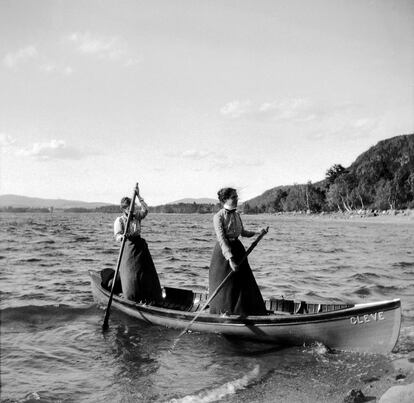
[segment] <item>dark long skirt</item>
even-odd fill
[[[261,294],[248,262],[247,258],[239,267],[238,271],[232,274],[223,287],[210,303],[210,313],[219,314],[223,313],[245,315],[262,315],[266,314],[266,308]],[[217,242],[212,256],[209,273],[209,293],[212,294],[231,270],[229,263],[223,255],[219,243]],[[236,261],[240,261],[245,253],[245,249],[242,243],[238,240],[229,243],[234,257]]]
[[[125,242],[124,249],[119,271],[121,281],[123,297],[137,302],[141,301],[150,303],[155,302],[161,299],[161,288],[159,279],[150,253],[146,242],[143,238],[135,236],[128,238]]]

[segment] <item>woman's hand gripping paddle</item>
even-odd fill
[[[103,330],[108,330],[108,324],[110,312],[110,309],[113,297],[115,284],[116,280],[119,270],[124,248],[128,231],[129,225],[132,219],[134,208],[136,195],[138,187],[138,183],[137,182],[134,189],[133,194],[129,208],[128,216],[126,224],[124,230],[124,232],[120,249],[117,262],[115,273],[112,282],[111,293],[109,298],[107,307],[105,313],[104,321],[102,326]]]
[[[178,336],[174,342],[171,351],[174,349],[180,338],[183,335],[188,331],[191,326],[210,303],[213,299],[223,287],[227,281],[232,275],[235,271],[231,270],[224,279],[208,299],[202,308],[198,312],[195,316],[187,326]],[[246,252],[243,257],[238,263],[238,266],[242,264],[264,236],[268,233],[269,227],[265,229],[264,228],[256,239],[251,245]]]

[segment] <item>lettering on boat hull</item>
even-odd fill
[[[385,319],[383,310],[379,312],[376,312],[368,314],[354,316],[350,318],[350,322],[352,325],[356,325],[365,324],[370,322],[381,321]]]

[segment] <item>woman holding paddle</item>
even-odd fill
[[[234,274],[229,277],[214,299],[210,302],[210,313],[219,314],[260,315],[266,314],[266,308],[261,294],[245,255],[245,249],[238,236],[249,237],[255,236],[255,232],[245,230],[240,216],[237,211],[238,197],[237,191],[232,188],[224,188],[218,191],[218,198],[224,207],[213,217],[214,228],[218,239],[212,256],[209,273],[209,289],[211,294],[216,289],[232,270]]]
[[[159,279],[150,253],[146,242],[141,236],[141,220],[147,216],[148,212],[148,207],[144,200],[140,195],[138,183],[135,188],[135,194],[140,203],[140,209],[134,212],[134,203],[131,209],[131,215],[127,231],[125,234],[125,228],[128,222],[128,216],[131,204],[131,199],[127,197],[122,198],[121,205],[122,216],[117,217],[114,223],[114,235],[116,240],[121,242],[125,241],[122,257],[120,262],[119,271],[123,296],[128,299],[135,301],[153,302],[161,299],[161,288]]]

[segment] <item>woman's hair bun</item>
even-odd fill
[[[236,189],[230,187],[226,187],[221,189],[217,192],[217,193],[219,201],[222,203],[223,203],[228,199],[235,193],[237,193]]]

